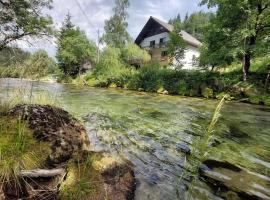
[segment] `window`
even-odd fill
[[[150,42],[150,47],[155,47],[155,40],[151,41]]]
[[[161,54],[162,57],[166,57],[168,54],[168,52],[166,51],[162,51]]]
[[[160,38],[160,43],[164,43],[165,42],[165,38]]]

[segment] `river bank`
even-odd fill
[[[118,158],[107,153],[99,153],[90,151],[90,142],[85,129],[80,122],[63,109],[48,105],[26,104],[21,104],[7,110],[7,105],[0,104],[0,109],[0,152],[1,156],[0,163],[0,196],[2,200],[19,199],[86,199],[100,200],[108,197],[119,200],[127,200],[134,199],[135,184],[134,173],[130,164]]]

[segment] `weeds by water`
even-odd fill
[[[187,195],[185,199],[192,199],[192,193],[197,180],[198,180],[199,172],[199,168],[202,163],[206,158],[208,154],[210,147],[211,149],[210,145],[213,140],[213,139],[215,132],[215,127],[221,115],[221,111],[224,105],[227,95],[225,95],[221,100],[217,106],[213,115],[210,123],[206,130],[204,135],[193,143],[192,146],[192,153],[188,158],[188,162],[186,162],[185,168],[186,168],[184,173],[181,177],[180,180],[184,179],[191,180],[191,182],[189,186],[188,187]],[[178,195],[179,197],[179,191],[177,191]]]

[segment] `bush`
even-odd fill
[[[109,47],[105,49],[101,56],[101,60],[96,66],[92,74],[87,75],[87,80],[94,78],[97,80],[96,86],[103,87],[107,87],[111,84],[113,83],[117,85],[119,87],[123,87],[124,85],[130,77],[132,73],[132,69],[126,67],[121,63],[121,59],[120,58],[121,53],[120,49]]]
[[[162,82],[160,79],[160,72],[161,68],[159,64],[160,63],[153,63],[151,64],[147,64],[141,67],[138,71],[132,78],[129,83],[128,86],[129,89],[137,90],[140,88],[141,88],[145,91],[150,92],[155,92],[162,86]]]

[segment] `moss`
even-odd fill
[[[204,87],[202,90],[202,96],[206,98],[212,98],[214,95],[214,93],[212,89],[207,87]]]
[[[270,96],[263,96],[262,98],[264,105],[269,106],[270,106]]]

